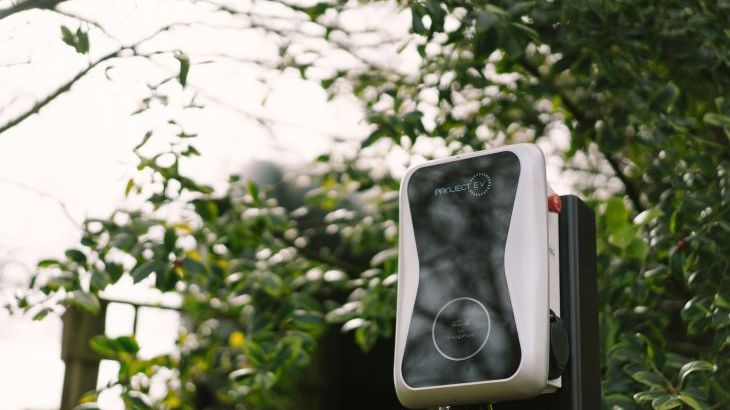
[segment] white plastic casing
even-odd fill
[[[532,144],[518,144],[431,161],[410,168],[403,178],[400,190],[399,259],[397,314],[395,342],[394,378],[397,395],[402,404],[411,408],[418,408],[441,405],[457,405],[527,398],[552,390],[559,386],[559,382],[548,385],[549,337],[549,317],[550,295],[549,287],[547,186],[544,156],[539,148]],[[504,254],[505,274],[521,351],[521,360],[516,372],[505,379],[415,388],[408,385],[404,379],[402,372],[403,357],[419,284],[419,262],[408,197],[408,187],[411,176],[418,169],[434,165],[497,153],[505,151],[513,152],[519,160],[520,171]],[[559,301],[551,303],[559,308]],[[557,247],[552,250],[557,256]],[[437,367],[432,372],[440,372]]]
[[[548,260],[549,282],[549,303],[550,309],[559,317],[561,317],[560,300],[560,270],[559,257],[560,253],[559,238],[559,215],[555,212],[548,212]],[[562,377],[549,381],[544,393],[552,393],[558,388],[562,387]],[[548,184],[547,188],[549,197],[555,194]]]

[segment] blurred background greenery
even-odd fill
[[[81,14],[60,28],[58,40],[89,60],[76,77],[0,124],[1,135],[42,110],[54,110],[53,102],[91,71],[117,60],[167,58],[175,71],[150,84],[136,115],[163,105],[179,107],[162,128],[151,128],[134,149],[138,173],[127,182],[125,195],[138,198],[138,204],[82,223],[83,238],[61,258],[40,260],[30,285],[5,307],[40,319],[65,309],[100,313],[107,307],[99,292],[124,278],[180,295],[183,324],[173,353],[142,358],[134,336],[94,337],[90,345],[100,356],[120,361],[118,379],[100,390],[117,386],[128,408],[336,408],[397,407],[390,385],[397,265],[397,199],[401,169],[419,161],[516,142],[538,142],[560,172],[557,178],[584,197],[597,212],[601,361],[603,406],[608,409],[727,409],[730,404],[730,107],[730,1],[507,1],[309,2],[274,0],[262,2],[192,2],[226,18],[263,34],[278,51],[269,57],[235,57],[269,72],[290,72],[321,87],[331,99],[352,95],[364,114],[368,135],[358,139],[339,138],[312,162],[291,170],[263,163],[245,177],[235,174],[215,188],[199,180],[187,163],[200,154],[195,142],[216,135],[197,135],[184,125],[188,110],[205,110],[203,101],[170,97],[189,88],[196,71],[220,55],[194,56],[181,44],[165,50],[147,47],[147,41],[191,22],[167,23],[151,35],[91,57],[95,37],[105,26]],[[358,27],[356,13],[372,13],[379,7],[407,16],[411,32],[395,38],[384,29]],[[24,0],[0,8],[0,20],[33,9],[62,10],[64,1]],[[377,57],[381,49],[408,57],[395,64]],[[150,383],[156,378],[166,385],[163,394],[150,394]],[[93,408],[98,391],[85,394],[83,408]]]

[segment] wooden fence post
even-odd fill
[[[103,300],[98,314],[93,314],[70,306],[61,318],[63,324],[61,357],[65,364],[65,370],[60,410],[71,410],[77,405],[83,394],[96,388],[101,357],[89,347],[89,341],[95,336],[105,334],[105,320],[107,304]]]

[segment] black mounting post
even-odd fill
[[[595,231],[595,216],[592,210],[578,197],[571,195],[561,196],[563,206],[559,216],[561,315],[567,329],[569,341],[569,359],[562,378],[562,387],[555,394],[546,394],[527,400],[500,402],[493,405],[493,410],[525,410],[529,409],[560,410],[594,410],[600,408],[600,376],[598,326]]]

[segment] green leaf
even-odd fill
[[[247,339],[243,346],[243,351],[246,356],[254,366],[258,367],[263,365],[269,360],[265,352],[258,343]]]
[[[118,346],[118,351],[135,355],[139,350],[139,346],[136,340],[133,336],[120,336],[115,339]]]
[[[355,341],[363,350],[368,351],[374,346],[378,338],[378,334],[369,326],[363,326],[355,329]]]
[[[643,225],[651,222],[664,213],[661,210],[656,208],[652,208],[643,211],[636,216],[633,220],[633,223],[637,225]]]
[[[633,378],[638,382],[647,385],[651,387],[658,387],[662,388],[665,387],[665,383],[663,379],[655,373],[644,371],[640,371],[632,374],[632,378]]]
[[[80,250],[74,249],[70,249],[65,252],[66,256],[71,260],[81,265],[85,265],[87,261],[86,255],[82,252]]]
[[[286,365],[290,363],[295,360],[297,356],[301,349],[292,343],[288,343],[289,339],[284,339],[277,346],[274,353],[272,362],[275,367],[281,367]]]
[[[262,273],[261,277],[259,282],[263,291],[270,295],[275,297],[280,296],[283,290],[284,284],[282,280],[279,276],[272,272],[267,271]]]
[[[627,223],[628,217],[628,212],[625,207],[623,200],[620,198],[611,198],[607,203],[604,215],[605,221],[609,232],[613,232],[620,228]]]
[[[683,392],[678,395],[678,397],[680,400],[689,406],[694,410],[701,410],[706,409],[709,407],[703,403],[693,396],[685,392]]]
[[[166,265],[161,269],[157,270],[155,273],[155,287],[160,290],[164,292],[169,291],[173,289],[176,283],[179,278],[178,274],[175,273],[170,265]]]
[[[85,233],[82,237],[80,241],[81,244],[88,247],[92,248],[96,246],[95,238],[87,233]]]
[[[259,203],[259,191],[257,186],[255,182],[251,180],[247,180],[247,190],[249,194],[252,198],[254,203],[257,204]]]
[[[72,47],[76,48],[76,40],[74,35],[68,27],[64,25],[61,26],[62,41],[66,44]]]
[[[39,268],[43,268],[48,267],[61,265],[59,261],[55,259],[43,259],[37,263],[37,267]]]
[[[633,398],[636,402],[641,403],[647,401],[652,401],[655,399],[666,395],[666,392],[659,390],[651,390],[647,391],[644,391],[634,394]]]
[[[302,9],[310,18],[313,22],[322,15],[330,8],[330,4],[323,2],[319,2],[313,6]]]
[[[161,261],[155,260],[150,260],[138,265],[130,272],[135,284],[148,277],[151,273],[161,269],[165,266]]]
[[[82,403],[78,405],[72,410],[100,410],[100,408],[97,403]],[[86,396],[83,396],[82,399],[83,400]]]
[[[77,41],[76,46],[76,51],[82,54],[86,54],[89,52],[90,48],[88,33],[81,30],[79,27],[76,32],[76,37]]]
[[[499,20],[499,18],[496,14],[492,13],[479,13],[475,20],[475,28],[477,33],[480,34],[486,33],[487,31],[496,25]]]
[[[136,410],[146,410],[151,408],[141,396],[140,398],[141,393],[134,391],[129,392],[124,398],[126,408],[130,408]]]
[[[201,274],[206,273],[206,269],[204,265],[198,261],[188,257],[185,257],[182,262],[182,266],[183,270],[187,273],[197,274]]]
[[[713,300],[713,304],[721,308],[730,309],[730,300],[725,297],[730,295],[724,295],[720,293],[716,293]]]
[[[139,346],[134,337],[132,336],[120,336],[113,339],[103,335],[99,335],[92,338],[89,343],[92,349],[103,356],[114,357],[118,357],[123,354],[136,355],[139,350]]]
[[[83,394],[79,401],[82,404],[78,406],[73,410],[79,409],[80,407],[85,409],[91,409],[98,408],[94,402],[97,400],[98,395],[96,390],[92,390]],[[92,406],[90,407],[81,407],[82,406]]]
[[[124,272],[123,265],[111,262],[107,262],[105,265],[105,271],[109,274],[111,283],[114,283],[118,281]]]
[[[679,210],[675,210],[670,217],[669,226],[669,231],[672,233],[677,233],[678,230],[681,226]]]
[[[45,307],[39,311],[33,316],[32,320],[37,321],[43,320],[49,313],[53,312],[53,309],[49,307]]]
[[[88,33],[84,31],[79,27],[74,34],[67,26],[63,25],[61,27],[62,41],[66,44],[74,48],[77,53],[84,54],[88,53],[90,48],[90,44],[89,40]]]
[[[445,12],[443,9],[439,0],[426,0],[426,7],[432,22],[430,29],[432,32],[437,31],[443,31],[444,20]]]
[[[707,124],[720,127],[730,127],[730,116],[717,113],[708,113],[703,116],[703,121]]]
[[[266,390],[270,389],[273,385],[275,381],[276,377],[274,373],[270,371],[260,372],[254,375],[254,381],[253,385],[257,388],[262,390]]]
[[[54,291],[63,288],[67,290],[71,290],[78,287],[78,278],[70,275],[66,274],[49,279],[45,286]]]
[[[295,312],[291,319],[291,326],[296,329],[309,332],[318,331],[322,329],[325,323],[324,317],[321,313],[301,310]]]
[[[635,226],[630,224],[626,224],[616,231],[610,235],[609,234],[608,240],[611,244],[624,249],[628,247],[635,239],[638,232]],[[641,251],[637,249],[636,251]]]
[[[633,408],[634,402],[631,397],[625,394],[617,393],[609,393],[604,396],[604,400],[608,408],[615,409],[620,409]]]
[[[111,281],[111,276],[106,271],[102,270],[97,270],[95,269],[92,273],[90,284],[92,290],[97,290],[99,291],[104,290]]]
[[[96,295],[86,292],[79,290],[77,290],[70,293],[67,298],[70,303],[83,309],[89,312],[96,314],[100,309],[100,303]]]
[[[110,242],[111,246],[125,251],[129,251],[135,243],[136,239],[133,235],[127,232],[120,232],[113,237]]]
[[[670,352],[666,354],[665,360],[665,364],[668,368],[679,369],[690,360],[682,355]]]
[[[175,135],[181,139],[186,139],[195,138],[199,135],[196,133],[187,133],[183,131],[182,131]]]
[[[163,243],[166,251],[171,252],[175,249],[175,245],[177,240],[177,235],[174,228],[168,226],[165,231]]]
[[[687,331],[691,334],[697,334],[706,330],[710,324],[711,319],[710,304],[709,298],[704,298],[696,295],[685,304],[681,312],[681,316],[687,326]],[[673,256],[677,256],[676,252]]]
[[[500,32],[495,28],[491,28],[481,33],[477,33],[476,38],[473,44],[473,51],[475,56],[478,61],[482,61],[491,55],[497,48],[500,42],[499,36]]]
[[[666,111],[673,103],[679,95],[679,89],[674,83],[670,82],[657,91],[653,96],[650,102],[650,108],[655,111]]]
[[[189,73],[190,67],[190,61],[189,57],[182,53],[178,53],[175,57],[179,62],[179,66],[178,81],[184,89],[187,83],[187,78]]]
[[[248,367],[250,368],[243,368],[232,371],[228,376],[231,381],[240,381],[255,375],[256,371],[256,369],[252,368]]]
[[[645,259],[649,253],[650,249],[648,244],[642,239],[635,237],[630,242],[625,248],[625,255],[630,258],[641,260]]]
[[[187,157],[193,157],[200,156],[201,154],[194,146],[190,145],[189,145],[185,151],[181,153],[182,156]]]
[[[125,197],[128,197],[129,195],[129,194],[134,187],[135,186],[133,178],[129,178],[129,179],[127,182],[124,193]]]
[[[137,151],[138,150],[146,144],[152,136],[153,134],[154,133],[150,130],[145,133],[140,143],[136,145],[133,149],[133,151]]]
[[[682,402],[678,398],[674,396],[666,395],[667,396],[660,397],[652,401],[652,407],[656,410],[666,410],[674,408],[681,406]]]
[[[683,386],[686,380],[685,379],[691,374],[697,372],[712,372],[716,371],[716,366],[710,362],[698,360],[686,363],[679,371],[680,382],[680,386]]]
[[[425,34],[426,30],[422,20],[423,18],[423,11],[419,5],[415,4],[411,6],[412,22],[412,32],[416,34]]]
[[[296,292],[298,293],[293,293],[290,297],[290,302],[294,309],[302,309],[312,311],[319,311],[321,308],[320,302],[315,298],[311,295],[304,293]]]
[[[506,52],[507,55],[512,59],[521,56],[524,51],[524,45],[516,35],[511,31],[503,30],[505,31],[500,32],[499,41],[499,47]]]
[[[361,144],[361,148],[365,148],[373,144],[382,138],[387,136],[387,134],[383,128],[379,126],[372,131],[363,141]]]

